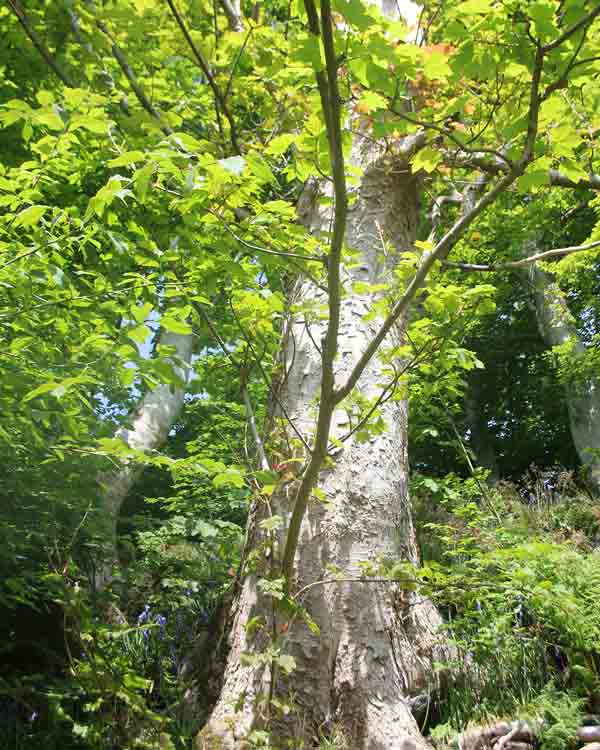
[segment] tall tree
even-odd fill
[[[527,73],[519,146],[506,155],[506,142],[493,149],[488,163],[458,140],[459,161],[501,175],[491,186],[484,179],[480,195],[438,242],[419,245],[424,251],[407,271],[401,254],[415,252],[420,168],[432,171],[445,155],[426,146],[428,128],[453,139],[450,128],[423,121],[399,105],[394,114],[418,127],[413,135],[377,145],[362,119],[342,110],[338,78],[344,59],[327,0],[317,6],[307,0],[305,8],[309,32],[322,48],[323,59],[314,63],[329,151],[331,186],[305,197],[299,214],[313,232],[329,232],[325,297],[307,280],[299,285],[292,310],[287,349],[289,365],[282,394],[285,413],[302,439],[290,461],[300,461],[301,476],[290,480],[253,513],[246,570],[231,636],[231,650],[222,695],[209,721],[198,737],[198,748],[239,747],[259,729],[275,731],[281,743],[302,744],[320,727],[335,729],[352,748],[398,748],[420,744],[419,731],[409,711],[409,697],[431,676],[432,634],[438,619],[431,605],[396,587],[380,588],[376,579],[362,580],[362,565],[390,557],[415,563],[416,557],[406,487],[406,420],[401,398],[385,400],[397,382],[403,324],[412,301],[437,260],[443,260],[476,217],[524,174],[535,158],[542,105],[558,87],[558,79],[545,67],[554,50],[592,23],[600,8],[577,18],[570,29],[549,28],[541,18],[518,15],[529,35],[518,56]],[[378,414],[379,430],[362,432],[352,425],[353,409],[360,400]],[[347,24],[362,31],[371,24],[367,9],[339,8]],[[298,598],[309,601],[310,627],[292,609]],[[344,153],[342,129],[345,117],[352,135],[352,147]],[[268,563],[257,564],[251,550],[268,549]],[[348,191],[348,169],[361,176],[358,188]],[[328,309],[326,322],[315,321],[315,302]],[[351,32],[345,42],[351,70],[353,50]],[[279,713],[286,694],[294,697],[294,704]],[[567,76],[581,48],[580,44],[566,69]],[[388,296],[379,294],[382,281]]]
[[[179,385],[161,384],[144,395],[128,419],[130,427],[120,427],[115,434],[130,450],[148,454],[158,451],[163,446],[182,409],[187,385],[189,381],[193,348],[193,333],[181,334],[162,331],[159,338],[158,349],[168,353],[162,358],[166,366],[172,367],[175,378],[180,381]],[[110,579],[110,568],[117,562],[118,554],[117,529],[122,505],[141,473],[144,465],[130,458],[125,460],[119,469],[100,478],[102,499],[101,510],[106,524],[109,547],[108,564],[103,566],[95,583],[101,589]]]
[[[572,438],[582,464],[588,468],[590,482],[596,492],[600,491],[600,391],[596,377],[589,375],[578,378],[576,374],[565,379],[565,394],[569,417],[569,424]],[[537,264],[532,264],[529,277],[533,293],[537,320],[541,336],[549,348],[560,347],[567,347],[574,365],[585,356],[586,348],[580,338],[574,317],[570,310],[564,293],[553,276]]]

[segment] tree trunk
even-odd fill
[[[114,436],[120,438],[129,448],[147,453],[158,450],[164,443],[182,409],[185,393],[185,389],[163,384],[148,392],[128,420],[131,428],[121,427]],[[96,575],[95,585],[98,590],[105,587],[110,580],[112,566],[118,561],[117,546],[117,527],[122,504],[143,470],[143,466],[132,461],[123,463],[119,470],[101,478],[101,506],[107,533],[109,554],[107,564]],[[184,383],[188,381],[192,352],[193,336],[189,334],[178,334],[162,331],[159,342],[161,347],[171,347],[175,349],[174,355],[165,359]]]
[[[600,393],[598,381],[593,378],[574,381],[570,379],[564,384],[569,416],[570,428],[574,444],[582,464],[588,468],[590,481],[596,493],[600,491],[600,426]],[[551,275],[540,268],[537,264],[533,264],[530,271],[530,278],[533,288],[537,321],[541,336],[549,348],[571,343],[574,358],[584,356],[585,348],[579,337],[573,316],[569,310],[565,295]]]
[[[247,564],[230,639],[231,648],[221,696],[210,719],[197,738],[197,749],[244,748],[251,731],[268,729],[272,747],[310,747],[319,734],[336,734],[353,750],[407,750],[425,745],[410,709],[410,698],[433,687],[432,659],[438,655],[435,631],[441,620],[430,602],[389,582],[356,582],[364,573],[361,563],[382,559],[418,562],[407,489],[407,411],[404,399],[389,400],[380,409],[382,431],[360,441],[358,432],[336,445],[354,427],[348,403],[342,403],[335,412],[329,446],[333,461],[321,471],[318,485],[322,499],[313,498],[303,522],[295,563],[295,591],[308,587],[300,598],[320,630],[316,635],[303,620],[277,608],[275,599],[266,596],[260,578],[278,577],[281,536],[270,537],[259,522],[272,513],[289,520],[295,480],[286,483],[269,504],[263,503],[255,508],[248,537],[249,550],[259,550],[257,562]],[[346,270],[335,380],[342,383],[379,326],[379,319],[364,319],[378,299],[375,293],[351,291],[355,281],[378,282],[395,261],[389,256],[414,248],[418,205],[417,185],[408,165],[369,153],[357,138],[353,161],[366,168],[357,198],[349,212],[346,242],[361,253],[362,264],[351,272]],[[280,399],[285,411],[308,444],[314,431],[320,380],[321,355],[319,349],[326,323],[306,309],[318,309],[325,299],[310,281],[298,285],[288,336],[286,359],[288,374]],[[331,214],[320,210],[316,191],[306,190],[299,207],[300,219],[316,232],[328,227]],[[356,387],[361,396],[373,400],[391,379],[375,357]],[[288,679],[279,668],[273,674],[266,650],[274,647],[294,657],[296,667]],[[269,697],[291,704],[291,712],[279,711]],[[296,434],[288,429],[290,443]]]

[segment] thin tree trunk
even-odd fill
[[[565,384],[565,389],[571,433],[576,450],[583,465],[589,468],[589,478],[596,494],[600,491],[600,385],[595,377],[578,380],[568,380]],[[581,357],[585,354],[585,348],[578,334],[574,319],[570,311],[564,294],[552,276],[534,263],[530,270],[530,278],[533,288],[537,321],[540,333],[548,347],[555,347],[567,344],[571,345],[574,358]]]
[[[180,413],[184,402],[185,389],[164,384],[158,386],[146,394],[128,420],[131,428],[123,427],[116,431],[115,437],[122,439],[129,448],[147,453],[158,450],[165,442],[169,433]],[[112,566],[118,561],[117,548],[117,529],[121,508],[124,501],[143,470],[143,466],[132,461],[125,463],[115,472],[103,477],[101,481],[101,508],[105,516],[102,520],[106,523],[109,548],[109,559],[107,565],[97,573],[95,584],[98,589],[105,587],[110,580]],[[177,334],[164,331],[160,335],[159,343],[161,347],[171,347],[175,349],[174,355],[165,359],[184,383],[188,381],[192,352],[193,334]]]
[[[404,750],[424,745],[410,708],[410,698],[433,687],[432,659],[439,656],[435,632],[441,620],[430,602],[387,581],[356,582],[365,575],[362,563],[389,560],[418,561],[407,488],[407,414],[404,400],[389,400],[380,409],[383,430],[362,441],[356,432],[344,441],[354,424],[344,402],[335,411],[330,442],[331,464],[322,470],[318,484],[320,499],[313,497],[303,522],[295,564],[297,592],[307,587],[301,600],[320,630],[316,635],[301,618],[277,609],[277,600],[266,596],[260,578],[278,577],[282,535],[270,536],[259,523],[273,513],[288,522],[296,483],[291,481],[268,503],[259,504],[253,515],[246,556],[252,561],[251,550],[259,550],[258,561],[248,562],[230,638],[231,647],[222,693],[210,719],[197,738],[197,749],[243,748],[250,732],[266,728],[272,735],[272,747],[309,747],[317,735],[336,732],[352,750]],[[353,161],[366,167],[359,194],[348,215],[346,242],[362,254],[361,268],[345,273],[336,380],[343,383],[381,322],[364,318],[378,298],[376,294],[351,292],[356,281],[379,282],[395,260],[391,255],[412,249],[416,232],[418,197],[416,181],[408,165],[373,154],[357,138]],[[288,375],[280,400],[296,428],[309,444],[314,430],[321,375],[321,343],[327,323],[300,311],[292,317],[287,348]],[[300,219],[316,232],[328,228],[331,214],[319,211],[319,194],[307,189],[299,207]],[[362,397],[377,398],[391,377],[375,357],[357,385]],[[316,308],[326,300],[309,281],[298,285],[293,302]],[[296,667],[288,679],[264,656],[273,647],[293,656]],[[291,704],[287,715],[270,698]]]

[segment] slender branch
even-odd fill
[[[468,168],[476,168],[488,174],[493,175],[507,174],[510,168],[499,160],[490,160],[478,155],[482,152],[478,152],[473,155],[463,157],[454,153],[453,154],[447,153],[443,154],[444,163],[450,166]],[[574,180],[568,177],[556,169],[548,169],[548,178],[550,186],[569,188],[587,188],[596,191],[600,191],[600,175],[592,173],[588,174],[587,178],[582,178],[578,180]]]
[[[0,313],[0,319],[8,318],[13,319],[25,313],[30,313],[42,308],[63,304],[69,305],[80,300],[91,299],[97,299],[104,296],[111,297],[118,297],[137,289],[153,287],[167,288],[174,287],[176,288],[189,285],[196,285],[196,281],[184,282],[164,282],[159,279],[154,281],[138,283],[126,286],[121,289],[106,290],[89,294],[79,295],[66,295],[61,298],[53,300],[45,300],[35,305],[28,306],[24,306],[14,309],[10,312]],[[11,306],[5,305],[0,307],[0,310],[9,308]]]
[[[550,185],[569,188],[586,187],[595,191],[600,191],[600,175],[591,173],[588,175],[587,179],[573,180],[565,175],[560,173],[560,171],[551,169],[549,172]]]
[[[402,119],[426,129],[433,130],[446,137],[457,145],[461,152],[472,154],[490,154],[501,160],[505,163],[508,169],[512,166],[510,159],[500,151],[485,148],[473,149],[469,148],[448,128],[434,123],[421,120],[396,109],[390,110]]]
[[[521,168],[521,174],[528,164],[533,160],[535,144],[538,128],[539,112],[542,101],[540,93],[540,85],[544,60],[544,52],[540,45],[536,41],[536,49],[530,86],[529,107],[526,139],[522,156],[518,163]]]
[[[310,447],[302,434],[298,429],[289,415],[287,411],[281,402],[278,396],[272,389],[272,380],[270,380],[262,364],[261,359],[257,354],[251,341],[247,333],[241,323],[229,299],[230,308],[237,326],[253,356],[256,364],[267,387],[271,389],[272,396],[280,409],[286,420],[298,438],[302,443],[306,450],[310,452]]]
[[[229,77],[223,97],[225,102],[230,95],[236,69],[254,30],[252,26],[248,31],[240,48],[232,65]]]
[[[282,569],[286,590],[290,586],[294,569],[294,561],[302,523],[311,493],[328,452],[328,442],[333,412],[335,405],[333,397],[335,386],[334,363],[337,352],[340,320],[341,292],[340,269],[348,206],[341,128],[341,102],[338,85],[338,66],[335,51],[330,0],[321,0],[321,10],[320,25],[314,0],[304,0],[311,34],[321,36],[325,54],[326,71],[317,71],[316,77],[326,125],[335,201],[329,253],[327,260],[328,296],[328,324],[322,344],[320,402],[312,454],[297,491],[284,545]]]
[[[590,243],[581,245],[555,249],[538,253],[519,260],[493,264],[475,264],[444,261],[445,266],[466,271],[483,272],[490,272],[524,268],[533,263],[559,257],[563,257],[575,253],[593,249],[600,246],[600,241],[596,241]]]
[[[242,389],[242,394],[247,414],[247,419],[256,447],[260,465],[260,468],[264,471],[270,471],[270,466],[266,454],[265,448],[257,427],[254,413],[249,396],[247,388],[244,386]]]
[[[25,258],[38,252],[40,248],[36,247],[12,258],[0,266],[0,271],[9,266]]]
[[[556,39],[541,48],[543,53],[546,54],[560,46],[579,30],[590,25],[595,18],[600,14],[600,3],[595,8],[584,16]]]
[[[450,422],[454,434],[464,456],[471,475],[475,481],[490,510],[500,525],[501,518],[490,496],[489,488],[479,478],[468,451],[455,423],[451,413],[442,404],[442,408]]]
[[[585,42],[587,34],[587,28],[586,28],[563,73],[554,81],[547,86],[542,96],[542,100],[545,101],[554,91],[568,87],[568,77],[575,66],[577,58]]]
[[[37,50],[50,68],[63,83],[64,85],[75,89],[76,85],[66,72],[61,67],[32,26],[30,21],[19,1],[20,0],[6,0],[9,6],[16,16],[19,22]]]
[[[402,376],[422,363],[437,347],[440,342],[438,337],[428,344],[423,346],[414,354],[413,358],[406,363],[399,372],[395,373],[393,379],[388,383],[384,387],[374,403],[370,408],[365,416],[350,430],[338,439],[339,444],[345,442],[366,424],[377,408],[383,405],[393,397],[397,386]],[[328,449],[330,450],[334,447],[333,445]]]
[[[596,62],[600,60],[600,56],[592,56],[594,57],[585,58],[576,62],[571,66],[571,70],[579,66]]]
[[[219,131],[223,133],[222,125],[220,123],[220,111],[222,111],[229,124],[230,130],[230,140],[235,153],[240,154],[240,149],[237,134],[236,124],[226,104],[225,98],[216,83],[207,61],[194,42],[184,22],[175,5],[173,0],[167,0],[170,9],[201,69],[206,77],[213,94],[215,101],[215,107],[219,124]]]
[[[307,255],[271,250],[256,245],[245,240],[238,235],[218,213],[208,209],[208,212],[220,220],[223,226],[230,235],[241,245],[253,251],[264,254],[304,261],[309,261],[325,263],[325,256]]]
[[[117,87],[113,77],[104,64],[101,56],[94,48],[91,42],[86,41],[80,27],[79,18],[69,7],[67,10],[70,20],[73,33],[80,45],[98,60],[102,68],[102,72],[109,82],[109,87],[115,91]],[[119,105],[124,115],[129,116],[130,112],[126,96],[124,94],[119,101]]]
[[[119,65],[123,73],[127,79],[135,95],[143,109],[160,124],[161,129],[167,136],[175,132],[164,122],[160,113],[151,102],[146,95],[127,59],[120,47],[116,42],[107,26],[101,19],[96,16],[95,23],[98,29],[107,36],[111,44],[111,52]]]
[[[253,408],[250,400],[248,391],[245,382],[241,389],[243,399],[247,414],[247,420],[255,443],[261,470],[270,471],[270,467],[262,439],[258,431]],[[214,338],[216,340],[224,354],[236,368],[239,368],[239,364],[227,348],[225,343],[213,324],[203,307],[195,302],[192,302],[193,306],[202,317]]]
[[[515,181],[518,175],[512,172],[496,183],[493,189],[481,198],[469,212],[462,216],[438,243],[432,252],[426,256],[402,296],[396,303],[363,353],[344,384],[337,389],[334,395],[335,403],[339,403],[348,396],[387,335],[402,315],[406,313],[417,292],[423,285],[434,263],[439,260],[444,260],[466,229],[478,215]]]

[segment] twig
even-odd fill
[[[175,5],[173,0],[166,0],[169,7],[201,69],[206,77],[214,96],[216,113],[220,132],[224,136],[220,115],[219,108],[223,113],[228,122],[230,129],[230,138],[233,149],[237,155],[240,153],[240,149],[237,136],[236,124],[226,103],[225,98],[217,84],[208,64],[203,55],[194,42],[184,22]]]
[[[268,471],[270,467],[266,454],[262,440],[258,431],[255,418],[254,413],[246,385],[244,382],[241,387],[242,395],[247,413],[247,422],[255,442],[261,469]],[[211,333],[219,345],[224,354],[236,368],[239,368],[239,364],[227,348],[225,343],[202,306],[193,301],[193,306],[203,319],[207,325]]]
[[[242,335],[254,357],[255,362],[261,374],[266,385],[270,387],[271,383],[269,378],[262,365],[261,359],[257,355],[252,343],[241,323],[232,306],[231,301],[229,301],[231,311],[238,327]],[[306,450],[310,452],[310,447],[301,433],[295,425],[293,421],[277,395],[273,391],[273,397],[285,418],[296,435],[302,443]]]
[[[161,115],[148,98],[139,82],[124,53],[116,42],[106,24],[99,18],[95,15],[95,23],[98,29],[107,36],[111,45],[111,52],[122,70],[139,102],[143,108],[148,114],[159,122],[161,130],[168,136],[174,132],[169,125],[165,124]],[[90,4],[94,12],[96,12],[92,5]]]
[[[109,81],[111,90],[115,90],[117,87],[113,77],[104,64],[101,56],[94,48],[91,42],[86,41],[82,33],[77,15],[69,8],[67,10],[73,32],[79,44],[98,60],[102,68],[102,73]],[[130,112],[126,96],[124,94],[119,101],[119,105],[124,115],[129,116]]]
[[[51,69],[64,84],[70,88],[75,88],[76,84],[62,68],[48,49],[32,26],[23,8],[18,0],[6,0],[9,6],[16,16],[19,22],[40,54]]]
[[[582,28],[589,26],[594,19],[600,14],[600,3],[596,7],[563,33],[556,39],[541,48],[542,52],[546,54],[560,46],[574,34]]]
[[[577,246],[562,248],[541,252],[531,256],[515,261],[493,264],[475,264],[445,261],[442,264],[448,267],[455,268],[466,271],[485,272],[490,272],[523,268],[533,263],[546,260],[557,257],[563,257],[575,253],[590,250],[600,246],[600,241],[596,241],[590,243]]]
[[[259,253],[298,260],[311,261],[315,261],[321,263],[325,263],[325,256],[307,255],[272,250],[261,247],[249,242],[238,236],[234,230],[230,226],[222,217],[222,216],[213,210],[207,209],[209,213],[219,219],[226,231],[240,244],[249,249]]]

